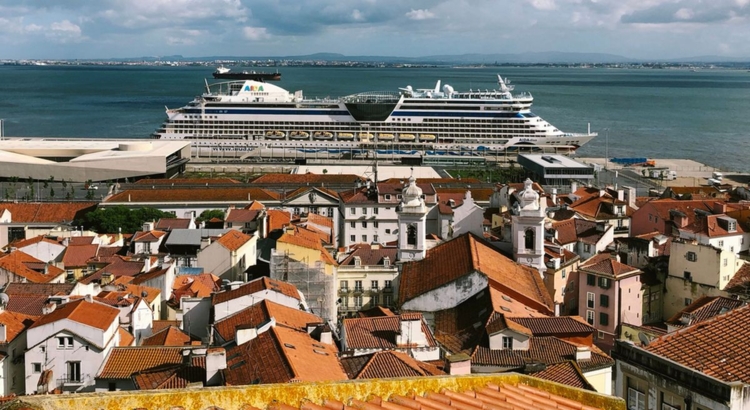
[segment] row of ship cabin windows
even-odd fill
[[[513,124],[522,125],[528,128],[531,121],[524,119],[499,119],[495,120],[481,119],[442,119],[424,118],[423,123],[450,123],[465,124],[469,125],[474,124],[490,124],[494,125]],[[328,123],[307,121],[303,122],[298,122],[286,121],[282,122],[272,121],[236,121],[218,120],[216,121],[202,121],[206,124],[254,125],[263,126],[271,125],[276,126],[310,126],[333,125]],[[177,124],[194,124],[198,116],[185,115],[189,120],[175,120],[170,123]],[[362,124],[355,122],[350,123],[340,123],[334,124],[340,127],[355,127],[360,128]]]
[[[354,292],[360,292],[364,291],[363,284],[363,280],[354,280]],[[340,291],[348,291],[349,287],[349,280],[340,280]],[[372,280],[370,290],[376,291],[380,289],[378,280]],[[384,289],[392,289],[392,280],[384,280]]]

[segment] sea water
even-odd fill
[[[745,159],[750,153],[750,73],[743,70],[630,69],[523,67],[439,68],[279,67],[283,81],[274,83],[290,91],[303,90],[305,97],[336,97],[367,91],[396,90],[400,87],[434,88],[438,79],[459,91],[497,88],[497,73],[510,79],[516,92],[530,92],[534,97],[533,111],[564,132],[586,132],[589,125],[599,136],[576,152],[580,156],[675,158],[688,158],[728,170],[750,172],[750,162]],[[19,137],[51,137],[148,138],[166,118],[165,107],[176,108],[184,105],[205,90],[205,79],[211,80],[212,67],[98,66],[0,66],[0,119],[5,119],[5,135]]]

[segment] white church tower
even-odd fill
[[[512,217],[513,247],[514,256],[517,262],[536,268],[543,274],[546,269],[544,262],[544,228],[546,209],[546,204],[537,192],[532,189],[532,181],[528,178],[524,183],[524,189],[517,196],[519,201],[514,207],[514,213]]]
[[[402,192],[402,201],[397,208],[398,220],[398,259],[401,261],[420,260],[424,258],[426,251],[425,239],[426,237],[426,216],[428,211],[423,196],[423,192],[416,184],[416,180],[413,175],[409,179],[409,184]]]

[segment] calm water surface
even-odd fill
[[[436,68],[377,68],[281,67],[282,81],[276,84],[290,91],[303,90],[307,97],[335,97],[364,91],[395,90],[399,87],[432,88],[438,79],[458,90],[496,88],[496,73],[511,78],[517,92],[530,92],[535,97],[533,111],[565,132],[585,132],[589,123],[601,135],[578,151],[579,156],[603,156],[608,149],[609,156],[631,156],[688,158],[729,170],[750,172],[750,162],[746,160],[750,152],[750,73],[745,71],[711,70],[692,72],[685,70],[566,69],[558,68],[492,68],[470,69]],[[12,136],[131,138],[148,137],[165,118],[164,107],[176,108],[183,105],[203,91],[204,79],[210,79],[213,69],[208,67],[28,67],[0,66],[0,118],[5,119],[5,135]]]

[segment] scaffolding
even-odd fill
[[[306,261],[298,261],[294,259],[294,255],[287,252],[280,253],[273,249],[270,264],[270,278],[293,284],[303,294],[310,312],[321,317],[327,323],[335,326],[337,314],[334,293],[334,276],[325,274],[325,264],[321,261],[316,261],[311,264]]]

